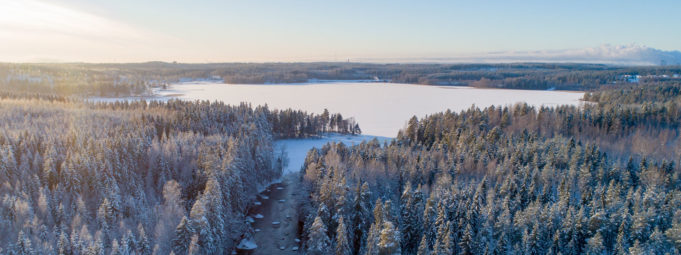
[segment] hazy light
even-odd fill
[[[157,41],[159,36],[152,33],[141,31],[130,26],[87,13],[44,2],[28,0],[0,0],[0,40],[2,44],[0,55],[3,61],[18,61],[22,62],[41,61],[124,61],[134,54],[143,58],[153,58],[158,56],[153,48],[153,41]]]

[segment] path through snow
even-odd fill
[[[254,236],[258,247],[254,250],[253,254],[300,254],[300,246],[298,234],[298,228],[297,203],[303,194],[296,189],[299,185],[299,178],[297,173],[289,173],[284,176],[281,183],[276,183],[271,185],[263,192],[258,196],[259,206],[254,206],[249,215],[254,219],[253,228],[258,230]]]

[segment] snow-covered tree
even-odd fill
[[[352,253],[349,242],[347,228],[344,222],[344,219],[341,215],[338,221],[338,225],[336,233],[335,252],[336,255],[351,255]]]
[[[328,254],[332,250],[331,243],[327,234],[327,229],[322,220],[318,215],[314,220],[313,224],[311,225],[309,234],[307,242],[307,254],[318,255]]]

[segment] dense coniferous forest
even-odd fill
[[[591,90],[606,86],[634,83],[646,84],[681,83],[681,66],[622,67],[596,64],[561,64],[539,63],[489,64],[380,64],[358,63],[235,63],[213,64],[186,64],[155,62],[133,64],[0,64],[0,89],[5,90],[47,93],[63,95],[96,96],[138,96],[149,95],[152,88],[161,88],[171,83],[195,80],[208,80],[236,84],[297,83],[319,80],[374,81],[434,85],[470,86],[488,88],[583,90]]]
[[[315,115],[293,110],[270,110],[266,107],[252,107],[246,104],[230,106],[219,103],[177,101],[153,102],[90,103],[58,96],[2,93],[0,100],[0,187],[0,254],[225,254],[231,252],[238,241],[252,233],[245,221],[246,208],[260,188],[279,177],[286,161],[284,152],[274,151],[272,142],[275,137],[302,137],[318,135],[322,131],[350,132],[360,128],[338,114]]]
[[[417,65],[336,63],[226,64],[199,64],[142,63],[131,64],[0,64],[0,254],[223,254],[232,252],[239,241],[254,235],[245,215],[256,192],[281,175],[287,154],[273,149],[273,139],[314,137],[326,132],[361,134],[361,129],[354,120],[325,110],[321,115],[292,109],[274,110],[265,106],[235,105],[197,101],[95,103],[81,100],[82,96],[114,96],[147,95],[151,88],[186,80],[217,79],[230,83],[282,83],[315,80],[376,80],[423,84],[532,89],[587,89],[582,106],[532,107],[524,104],[502,107],[472,108],[459,112],[447,111],[409,120],[393,141],[381,145],[376,140],[349,147],[334,142],[308,152],[300,177],[306,198],[299,203],[302,249],[309,254],[677,254],[681,248],[681,86],[679,67],[622,67],[582,64],[441,64]]]
[[[394,141],[388,144],[380,144],[375,140],[350,147],[340,144],[328,144],[320,150],[313,149],[308,153],[301,177],[310,198],[300,206],[304,228],[305,248],[309,254],[634,254],[678,254],[681,250],[681,169],[677,163],[681,155],[679,141],[680,102],[679,85],[656,85],[605,89],[587,94],[584,99],[591,101],[582,107],[535,108],[521,104],[510,107],[473,108],[457,113],[448,111],[421,118],[412,118]]]

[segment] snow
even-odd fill
[[[531,105],[560,105],[565,104],[576,105],[580,103],[579,99],[583,96],[583,92],[490,89],[480,89],[467,87],[429,86],[376,82],[370,83],[360,82],[311,83],[291,85],[245,85],[204,82],[170,84],[170,89],[158,91],[157,98],[177,98],[185,100],[199,100],[222,101],[228,104],[238,104],[242,102],[249,102],[255,105],[267,105],[271,108],[283,109],[288,108],[304,110],[320,114],[326,108],[333,113],[339,112],[345,117],[354,117],[359,124],[364,134],[387,137],[395,137],[399,129],[403,128],[411,116],[422,117],[426,115],[447,110],[459,111],[470,108],[473,104],[479,107],[495,105],[510,105],[520,102],[526,102]]]
[[[255,201],[254,204],[255,206],[259,206],[263,204],[262,203],[258,201]]]
[[[242,239],[238,245],[237,244],[237,249],[244,250],[253,250],[257,248],[258,247],[254,241],[250,239]]]
[[[313,148],[320,148],[324,145],[330,142],[343,142],[344,144],[349,146],[358,144],[363,141],[367,141],[376,138],[381,144],[390,140],[392,138],[366,135],[351,135],[331,134],[327,134],[320,138],[290,139],[277,140],[275,143],[276,151],[283,149],[288,153],[289,162],[288,166],[284,169],[284,173],[298,172],[303,165],[308,151]]]
[[[262,219],[264,216],[262,214],[258,214],[254,216],[256,219]]]

